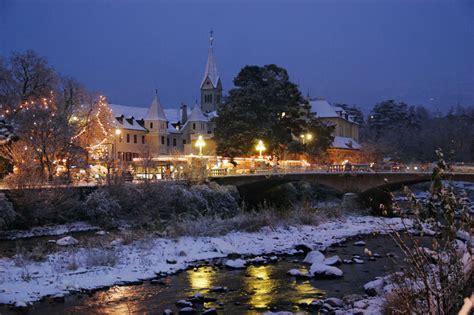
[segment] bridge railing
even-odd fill
[[[302,167],[280,168],[282,167],[248,169],[240,169],[236,168],[232,169],[212,169],[207,172],[210,177],[217,177],[235,175],[253,175],[276,174],[305,173],[419,173],[424,173],[433,171],[431,165],[398,165],[394,167],[382,168],[373,168],[368,164],[353,164],[351,165],[348,164],[344,165],[314,165]]]

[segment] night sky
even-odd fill
[[[232,80],[241,68],[248,64],[262,65],[274,63],[287,69],[292,80],[298,84],[305,95],[309,92],[312,97],[324,97],[331,101],[355,104],[367,109],[384,99],[394,99],[416,105],[423,104],[435,110],[445,110],[457,104],[474,105],[474,1],[441,0],[305,1],[208,1],[135,1],[115,0],[111,1],[49,0],[0,0],[0,54],[6,56],[12,52],[32,49],[45,56],[59,72],[76,78],[92,90],[104,93],[110,101],[118,104],[148,106],[157,87],[164,107],[178,107],[182,101],[192,105],[199,96],[199,87],[207,57],[209,29],[214,29],[216,59],[225,90],[232,88]]]

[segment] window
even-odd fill
[[[212,95],[213,94],[209,95],[209,102],[212,102]]]
[[[142,144],[145,144],[145,137],[143,134],[141,138],[142,138]]]
[[[137,143],[137,136],[135,133],[134,138],[134,143]]]
[[[205,124],[201,123],[201,130],[204,130],[204,125]]]
[[[187,144],[186,143],[186,139],[183,139],[183,145]]]
[[[165,143],[165,139],[163,135],[161,138],[161,144],[164,145]]]
[[[130,143],[130,134],[126,134],[126,140],[127,138],[126,142],[129,143]]]
[[[194,122],[193,124],[193,130],[197,129],[196,128],[196,124]]]
[[[170,144],[169,138],[167,138],[167,146],[171,145]]]
[[[150,129],[153,129],[153,124],[154,123],[150,122]]]
[[[173,146],[176,146],[177,144],[176,138],[173,138]]]

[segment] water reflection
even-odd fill
[[[292,281],[291,284],[291,288],[297,292],[292,300],[292,302],[296,304],[308,304],[315,300],[316,299],[318,295],[322,296],[325,292],[321,290],[316,288],[308,281],[301,282],[297,281]]]
[[[201,291],[199,292],[205,291],[211,288],[215,279],[216,273],[215,269],[211,266],[205,266],[199,268],[195,270],[187,270],[187,277],[189,281],[191,290],[194,291]]]
[[[116,286],[105,292],[99,292],[97,296],[97,300],[98,304],[95,309],[94,313],[107,314],[130,314],[140,312],[139,308],[141,304],[139,300],[140,292],[137,292],[137,287],[131,286]]]
[[[249,304],[256,308],[265,308],[269,306],[273,299],[277,285],[277,281],[271,278],[273,266],[269,265],[265,265],[263,266],[252,266],[248,267],[247,272],[248,277],[244,277],[246,291],[250,294],[250,299]]]

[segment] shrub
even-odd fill
[[[116,250],[112,249],[98,248],[92,248],[94,249],[89,249],[85,251],[85,259],[84,263],[86,268],[98,266],[115,266],[119,259],[119,257]]]
[[[49,189],[33,189],[13,190],[9,193],[9,197],[13,204],[14,208],[19,214],[15,223],[15,227],[26,228],[54,223],[62,223],[73,222],[79,219],[83,205],[80,196],[79,190],[70,188],[53,188]]]
[[[12,227],[18,216],[18,214],[13,210],[13,206],[12,203],[7,200],[5,194],[1,193],[0,194],[0,230],[4,230],[9,228]]]
[[[109,194],[106,190],[102,189],[97,189],[87,196],[86,203],[85,214],[87,218],[91,221],[107,228],[115,227],[117,224],[116,220],[118,216],[121,209],[120,205],[116,199]]]
[[[410,309],[412,313],[451,314],[462,300],[464,290],[470,283],[473,268],[472,264],[471,239],[470,234],[462,231],[471,231],[473,224],[472,218],[463,202],[462,198],[457,197],[452,188],[441,181],[446,178],[449,168],[443,159],[443,154],[437,150],[439,160],[433,171],[432,177],[431,196],[427,204],[420,203],[414,195],[406,188],[406,192],[412,204],[411,218],[414,222],[414,228],[423,233],[427,228],[436,236],[431,238],[432,243],[430,248],[425,247],[421,241],[410,234],[408,229],[405,237],[398,233],[392,233],[393,238],[402,251],[403,255],[403,276],[394,276],[393,281],[397,289],[390,298],[386,308],[390,308],[390,301],[402,300],[410,304],[403,307]]]

